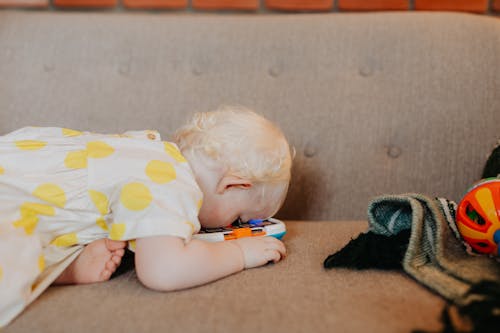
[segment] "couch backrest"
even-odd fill
[[[375,195],[386,193],[420,192],[457,200],[470,184],[478,178],[488,153],[500,137],[500,20],[492,17],[445,13],[307,14],[299,15],[208,15],[19,12],[2,11],[0,15],[0,135],[24,125],[59,126],[105,132],[116,132],[132,129],[157,128],[165,138],[194,112],[213,109],[222,104],[240,104],[253,108],[278,123],[297,150],[290,194],[278,217],[290,219],[342,219],[365,218],[368,201]]]

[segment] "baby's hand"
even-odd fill
[[[245,267],[246,269],[261,266],[271,261],[276,263],[286,256],[286,249],[283,243],[279,240],[270,236],[263,237],[248,237],[240,238],[234,241],[241,249],[244,257]]]

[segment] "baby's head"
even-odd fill
[[[292,157],[289,145],[282,132],[273,123],[248,109],[241,107],[224,107],[215,111],[196,114],[189,123],[176,132],[174,140],[191,165],[197,181],[204,194],[203,204],[199,213],[200,223],[206,227],[226,226],[238,218],[244,221],[251,219],[266,218],[275,214],[284,201],[290,180]]]

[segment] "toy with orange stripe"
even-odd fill
[[[211,242],[232,240],[245,237],[270,236],[280,239],[285,235],[286,231],[285,224],[280,220],[273,218],[263,219],[257,219],[244,222],[237,220],[228,226],[219,228],[202,228],[199,233],[192,236],[195,238]]]
[[[500,178],[490,178],[482,181],[473,186],[466,194],[458,205],[456,216],[456,221],[457,227],[464,241],[479,253],[500,256]]]

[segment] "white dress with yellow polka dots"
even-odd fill
[[[0,327],[5,326],[57,278],[60,273],[76,258],[86,244],[98,239],[128,240],[133,251],[135,238],[163,235],[179,236],[187,241],[201,228],[197,217],[202,199],[202,193],[187,162],[173,143],[162,142],[157,131],[132,131],[119,135],[105,135],[52,127],[43,128],[27,127],[0,137]]]

